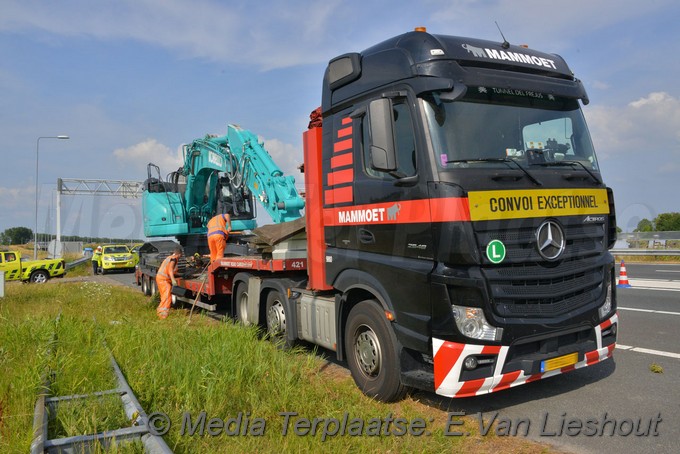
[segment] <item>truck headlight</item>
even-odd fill
[[[491,326],[486,320],[482,308],[460,306],[452,305],[453,314],[458,330],[467,337],[475,339],[490,341],[501,341],[503,329]]]
[[[599,309],[599,315],[601,320],[604,320],[607,315],[611,312],[612,308],[612,298],[611,285],[607,282],[606,289],[606,294],[605,301]]]

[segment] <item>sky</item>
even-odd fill
[[[297,167],[302,161],[302,132],[306,129],[310,112],[320,105],[322,76],[329,60],[343,53],[360,51],[393,36],[424,26],[432,33],[500,40],[497,21],[508,41],[562,56],[587,89],[591,103],[583,107],[606,183],[614,189],[619,227],[631,232],[642,218],[652,219],[660,213],[680,211],[680,26],[680,3],[675,0],[574,0],[567,2],[540,0],[388,0],[261,1],[209,0],[63,0],[56,2],[25,0],[0,0],[0,148],[3,170],[0,185],[0,232],[15,226],[35,227],[36,153],[38,164],[38,231],[56,233],[56,180],[62,178],[144,181],[148,162],[159,165],[164,176],[181,165],[181,145],[208,134],[226,134],[227,123],[235,123],[258,135],[283,171],[303,183]],[[143,238],[140,198],[63,196],[61,216],[61,235]],[[65,134],[70,140],[40,139]]]

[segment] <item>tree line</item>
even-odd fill
[[[25,227],[11,227],[0,233],[0,244],[5,245],[10,245],[25,244],[33,241],[34,234],[32,229]],[[140,239],[132,239],[126,238],[124,239],[103,237],[84,237],[72,235],[62,235],[61,241],[81,241],[84,243],[119,243],[142,242],[144,241]],[[39,234],[40,237],[47,236],[49,235]]]
[[[661,213],[652,220],[647,219],[645,218],[640,220],[634,232],[650,232],[673,231],[680,231],[680,212],[671,212],[669,213]]]

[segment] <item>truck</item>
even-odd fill
[[[618,330],[614,260],[609,250],[617,237],[613,191],[605,185],[581,108],[589,102],[586,90],[561,56],[507,43],[430,33],[420,28],[383,41],[363,51],[343,54],[329,61],[323,80],[320,107],[312,112],[309,128],[303,132],[304,217],[294,193],[269,189],[284,183],[281,171],[256,164],[272,159],[252,135],[246,138],[239,127],[230,125],[226,136],[202,139],[185,148],[185,167],[162,181],[150,175],[143,198],[146,236],[176,236],[190,260],[205,253],[205,223],[217,212],[234,215],[233,230],[224,257],[207,264],[196,277],[187,276],[172,292],[178,300],[200,304],[211,310],[221,306],[239,322],[261,326],[270,336],[288,345],[302,340],[325,348],[347,364],[357,386],[367,395],[385,402],[400,400],[411,387],[450,397],[469,397],[499,391],[599,363],[613,356]],[[272,215],[273,224],[254,229],[252,203],[257,198]],[[137,282],[153,281],[153,270],[140,266]],[[149,244],[157,262],[167,253],[167,246]]]
[[[57,277],[62,277],[66,274],[65,261],[60,259],[23,260],[20,251],[5,251],[0,253],[0,272],[4,272],[6,281],[16,280],[33,283],[46,283],[50,278]]]

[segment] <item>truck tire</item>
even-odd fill
[[[239,322],[245,326],[251,325],[248,315],[248,301],[249,297],[248,292],[248,286],[246,282],[242,282],[238,284],[234,293],[234,311],[236,318]]]
[[[157,292],[158,294],[157,284],[155,278],[150,277],[149,279],[150,283],[150,296],[155,296]]]
[[[293,346],[294,342],[288,339],[286,316],[286,310],[285,301],[280,292],[273,290],[267,296],[265,311],[266,331],[270,340],[284,348],[289,348]]]
[[[34,283],[43,283],[47,282],[48,279],[49,281],[49,275],[47,271],[43,270],[36,270],[30,275],[29,282]]]
[[[357,386],[368,396],[384,402],[392,402],[402,399],[408,389],[402,384],[400,376],[399,345],[395,335],[390,326],[383,311],[376,300],[367,300],[357,304],[351,311],[347,320],[345,335],[345,349],[349,368]]]
[[[149,276],[145,275],[142,275],[141,281],[141,290],[144,295],[149,296],[151,295],[150,282]]]

